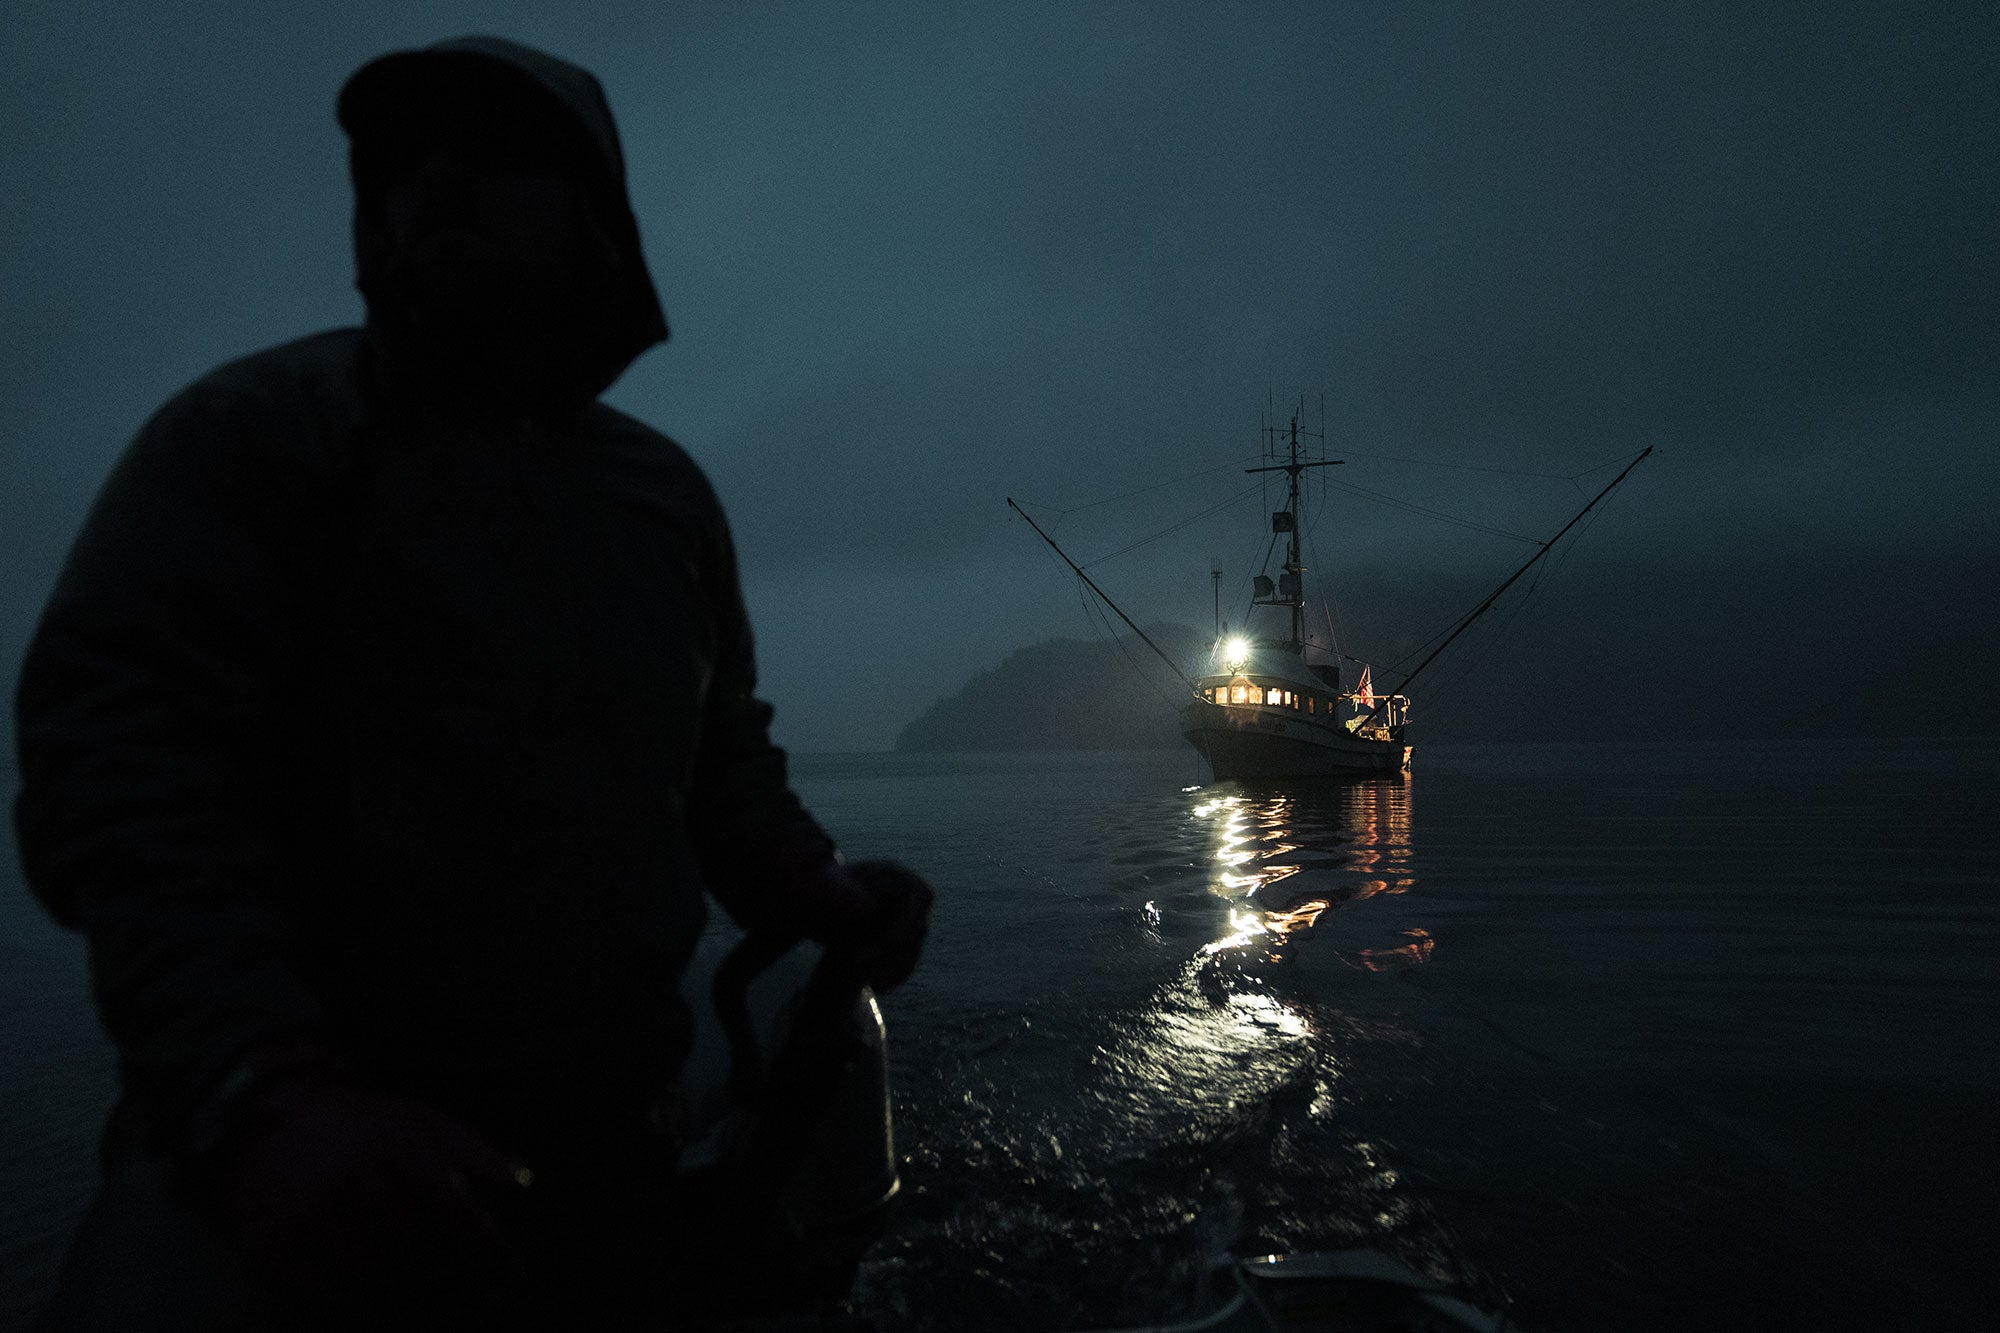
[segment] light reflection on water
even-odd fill
[[[1330,1112],[1342,1058],[1337,1033],[1318,1024],[1310,1006],[1288,997],[1284,964],[1290,951],[1340,906],[1384,893],[1407,893],[1413,886],[1409,786],[1399,781],[1362,784],[1311,783],[1247,789],[1232,783],[1186,791],[1188,820],[1207,856],[1206,891],[1228,905],[1223,932],[1203,945],[1123,1024],[1098,1061],[1103,1082],[1091,1095],[1116,1113],[1133,1141],[1222,1126],[1302,1078],[1316,1087],[1311,1105]],[[1341,960],[1372,971],[1427,961],[1433,943],[1427,931],[1407,945],[1340,952]]]
[[[1353,904],[1415,889],[1410,792],[1405,782],[1253,787],[1217,783],[1142,804],[1153,856],[1100,840],[1094,850],[1113,864],[1147,867],[1122,878],[1134,891],[1122,911],[1139,924],[1148,948],[1136,956],[1118,949],[1100,921],[1067,962],[1100,975],[1131,965],[1139,990],[1124,1002],[1088,1011],[1044,1011],[995,1037],[995,1053],[961,1078],[978,1084],[944,1120],[962,1120],[957,1168],[983,1177],[984,1206],[943,1205],[927,1227],[905,1229],[895,1306],[875,1313],[929,1327],[919,1305],[904,1304],[945,1255],[987,1265],[1033,1238],[1036,1272],[1015,1264],[993,1269],[993,1327],[1051,1325],[1035,1309],[1053,1296],[1104,1323],[1176,1317],[1202,1304],[1204,1275],[1227,1254],[1380,1245],[1450,1281],[1465,1275],[1422,1199],[1395,1164],[1396,1147],[1350,1113],[1360,1100],[1382,1104],[1385,1067],[1404,1071],[1418,1040],[1389,1012],[1352,1016],[1322,982],[1426,961],[1431,937],[1379,948],[1343,944],[1340,917]],[[1088,1043],[1067,1080],[1049,1079],[1028,1047],[1044,1041]],[[936,1147],[941,1124],[912,1125]]]
[[[1400,1098],[1420,1043],[1379,999],[1351,1012],[1345,998],[1371,969],[1421,962],[1424,950],[1401,953],[1406,912],[1369,924],[1345,916],[1357,904],[1415,889],[1410,790],[1406,783],[1178,786],[1111,792],[1093,770],[1072,785],[1034,790],[1032,847],[995,835],[1013,859],[962,867],[973,894],[945,924],[927,965],[953,977],[951,1032],[928,1046],[948,1058],[898,1066],[899,1140],[913,1145],[906,1212],[873,1272],[869,1311],[891,1328],[962,1327],[967,1272],[978,1274],[980,1327],[1058,1327],[1174,1319],[1206,1304],[1210,1269],[1228,1254],[1379,1244],[1441,1277],[1459,1276],[1449,1248],[1381,1131],[1380,1108]],[[991,996],[984,1013],[969,1014],[963,996]]]
[[[1196,792],[1189,818],[1209,825],[1214,842],[1211,892],[1230,904],[1227,932],[1204,947],[1210,955],[1254,947],[1275,962],[1290,939],[1312,929],[1330,907],[1386,894],[1404,894],[1415,886],[1411,838],[1411,792],[1407,780],[1244,789],[1228,784]],[[1348,960],[1371,971],[1428,961],[1434,941],[1427,931],[1413,928],[1405,945],[1354,950]]]
[[[1134,1150],[1159,1141],[1211,1136],[1231,1130],[1243,1112],[1314,1072],[1321,1046],[1310,1012],[1243,978],[1219,984],[1202,956],[1189,962],[1175,979],[1159,988],[1140,1011],[1126,1020],[1099,1054],[1096,1082],[1087,1095],[1102,1108],[1118,1139]]]

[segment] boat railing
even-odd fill
[[[1357,708],[1357,716],[1349,722],[1349,728],[1357,735],[1386,739],[1390,738],[1406,723],[1409,707],[1409,698],[1400,694],[1388,696],[1366,696],[1353,694],[1342,697]]]

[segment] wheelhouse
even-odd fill
[[[1407,719],[1408,700],[1400,695],[1389,696],[1313,688],[1283,677],[1255,676],[1240,672],[1228,677],[1207,677],[1198,684],[1194,693],[1199,700],[1226,707],[1289,711],[1355,732],[1401,727]]]
[[[1258,681],[1239,676],[1225,682],[1219,682],[1197,689],[1198,696],[1212,703],[1239,706],[1259,706],[1290,709],[1311,714],[1332,713],[1333,697],[1323,693],[1299,689],[1291,682]]]

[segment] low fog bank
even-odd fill
[[[1429,742],[1668,741],[1681,739],[1993,734],[2000,731],[2000,697],[1989,685],[2000,658],[2000,625],[1990,611],[2000,581],[2000,549],[1971,559],[1830,545],[1735,564],[1598,559],[1557,551],[1539,582],[1531,572],[1413,683],[1412,739]],[[1118,748],[1175,741],[1177,701],[1167,668],[1134,641],[1052,638],[976,668],[971,678],[916,714],[899,732],[899,749]],[[1345,580],[1351,595],[1330,608],[1341,650],[1372,662],[1378,687],[1389,686],[1422,660],[1439,635],[1493,590],[1460,578],[1409,570],[1364,569]],[[1272,633],[1276,619],[1252,627]]]

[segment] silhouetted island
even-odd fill
[[[1016,651],[997,667],[977,675],[956,693],[941,699],[901,730],[896,742],[897,751],[1017,751],[1174,748],[1184,744],[1178,720],[1186,690],[1158,657],[1133,635],[1111,640],[1052,639]],[[1147,626],[1144,632],[1191,676],[1196,674],[1210,646],[1208,637],[1185,626],[1171,623]]]

